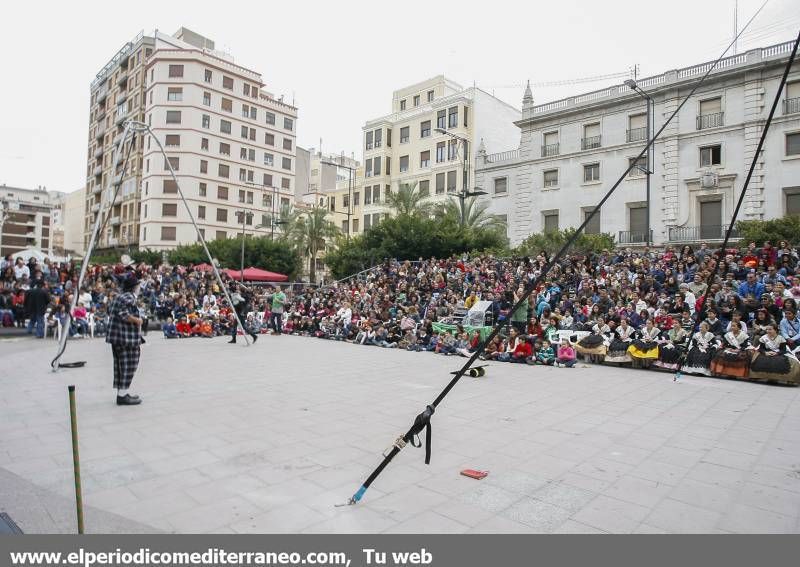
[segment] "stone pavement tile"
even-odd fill
[[[436,512],[449,518],[471,527],[483,522],[496,515],[495,513],[486,509],[471,504],[467,504],[456,499],[451,499],[438,505],[435,509]]]
[[[383,531],[382,533],[393,534],[452,534],[465,533],[470,527],[436,512],[432,511],[426,511],[403,522],[397,524]]]
[[[579,510],[596,497],[596,493],[586,490],[561,482],[551,482],[533,493],[531,497],[564,509],[571,513],[577,512]]]
[[[209,478],[196,469],[191,470],[134,481],[135,482],[126,483],[126,487],[138,498],[148,498],[172,492],[181,491],[189,487],[194,486],[208,482]]]
[[[627,464],[635,466],[638,465],[652,454],[652,450],[616,444],[610,448],[599,453],[600,456],[608,460]]]
[[[123,486],[119,487],[96,491],[85,491],[83,496],[84,504],[102,509],[108,509],[123,506],[137,502],[139,499],[129,488]]]
[[[722,516],[719,512],[702,508],[680,501],[667,498],[657,504],[650,515],[644,520],[647,524],[665,529],[671,533],[711,533]]]
[[[430,509],[435,509],[440,504],[449,500],[447,496],[427,489],[420,486],[414,486],[406,490],[391,492],[383,496],[363,502],[359,505],[367,507],[385,516],[400,522],[404,521],[417,514]]]
[[[498,472],[490,475],[481,481],[483,484],[501,488],[513,493],[519,494],[523,496],[530,496],[548,483],[548,479],[533,474],[512,470]]]
[[[338,508],[336,515],[309,526],[300,531],[304,533],[320,533],[354,534],[373,533],[380,532],[397,524],[397,521],[386,517],[376,511],[357,505]]]
[[[756,440],[750,439],[736,435],[728,434],[715,441],[714,446],[715,448],[739,452],[757,456],[761,454],[764,449],[767,445],[765,440]]]
[[[751,472],[749,479],[756,483],[781,489],[793,492],[800,492],[800,470],[792,471],[770,467],[762,465],[756,465]]]
[[[305,506],[296,503],[292,503],[260,514],[251,512],[239,515],[226,523],[228,527],[238,533],[298,533],[326,519],[323,515]]]
[[[668,437],[657,435],[651,435],[642,433],[638,431],[624,437],[622,441],[624,445],[637,448],[651,451],[655,451],[664,445],[667,441]]]
[[[516,502],[523,498],[520,494],[487,484],[482,484],[474,489],[463,494],[459,498],[460,502],[478,507],[494,513],[498,513],[506,509]]]
[[[739,490],[709,483],[714,479],[708,479],[710,482],[703,482],[687,478],[682,481],[677,487],[673,488],[669,494],[669,498],[706,509],[721,512],[726,512],[733,504],[737,497],[738,491]]]
[[[205,504],[239,495],[241,495],[259,490],[268,490],[267,485],[259,479],[253,476],[246,474],[239,474],[190,487],[183,489],[192,499],[201,504]]]
[[[686,477],[689,479],[739,490],[743,483],[747,473],[741,469],[724,466],[712,463],[700,462],[687,473]]]
[[[709,463],[731,468],[739,469],[745,471],[749,471],[758,459],[758,456],[746,453],[724,449],[714,448],[702,457],[702,463]]]
[[[167,515],[165,519],[181,533],[200,533],[211,532],[217,528],[229,525],[238,532],[236,528],[236,523],[249,521],[261,512],[257,506],[243,497],[237,496],[217,501],[204,505],[197,505],[185,511],[174,514]]]
[[[690,469],[683,467],[653,460],[648,460],[631,470],[629,474],[640,478],[650,480],[660,484],[672,485],[673,486],[678,485],[688,473]]]
[[[601,493],[605,495],[617,499],[652,508],[668,494],[672,489],[672,487],[655,481],[627,475],[622,477]]]
[[[558,534],[605,534],[606,532],[592,526],[571,520],[568,520],[551,533]]]
[[[793,471],[800,471],[800,453],[792,451],[776,448],[768,448],[759,456],[758,463],[768,466]]]
[[[610,482],[576,473],[572,472],[567,472],[551,482],[559,482],[565,484],[591,492],[600,493],[611,484]]]
[[[665,446],[651,454],[650,458],[655,461],[687,468],[691,468],[701,460],[707,452],[702,450],[694,450],[675,447]]]
[[[612,483],[634,468],[633,465],[598,457],[594,457],[574,467],[571,472]]]
[[[682,432],[672,437],[665,443],[665,447],[672,447],[692,451],[700,451],[705,452],[710,451],[713,447],[717,445],[717,441],[696,436],[690,433],[684,433]]]
[[[568,510],[543,501],[531,498],[524,498],[502,512],[500,515],[513,521],[530,526],[535,533],[551,533],[565,522],[572,513]]]
[[[719,529],[735,533],[796,533],[796,517],[785,516],[777,513],[748,506],[739,503],[729,511],[718,524]]]
[[[800,493],[783,490],[777,488],[747,482],[743,487],[737,499],[738,503],[749,506],[773,512],[790,517],[800,517]]]
[[[542,454],[517,464],[516,469],[550,479],[556,479],[574,468],[579,463]]]
[[[591,502],[578,512],[572,515],[571,519],[603,530],[612,533],[630,533],[639,525],[650,512],[650,508],[601,495]]]
[[[655,526],[650,525],[646,523],[641,523],[630,533],[635,534],[669,534],[669,531]]]
[[[506,518],[501,516],[494,516],[470,529],[467,533],[490,534],[527,534],[534,533],[534,530],[529,526]]]
[[[199,504],[184,493],[177,492],[162,496],[140,499],[133,502],[110,506],[105,509],[143,523],[152,525],[170,531],[175,527],[168,517],[174,514],[183,513],[197,508]]]
[[[180,458],[172,457],[167,458],[150,462],[147,466],[154,472],[159,475],[167,475],[173,473],[201,467],[207,465],[217,462],[219,458],[211,453],[206,451],[202,451],[180,456]]]

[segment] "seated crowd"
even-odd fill
[[[487,334],[487,329],[462,326],[463,315],[480,300],[486,308],[486,325],[501,321],[504,331],[487,344],[482,359],[572,367],[579,358],[598,363],[632,364],[700,374],[744,377],[783,376],[800,371],[796,356],[800,346],[800,323],[796,314],[800,290],[797,249],[782,241],[777,247],[766,241],[760,249],[754,242],[745,249],[712,250],[704,243],[698,248],[603,251],[598,254],[573,254],[565,256],[532,294],[524,295],[525,285],[537,277],[546,263],[544,253],[532,258],[502,259],[489,256],[385,262],[361,276],[325,287],[297,289],[273,314],[275,287],[254,287],[247,300],[252,309],[244,322],[249,331],[285,333],[345,341],[357,344],[471,357]],[[191,267],[140,265],[142,314],[161,323],[165,337],[210,337],[230,333],[233,323],[232,311],[212,274]],[[73,264],[21,264],[7,259],[3,262],[0,316],[5,325],[26,320],[25,295],[32,281],[40,279],[50,295],[49,319],[62,318],[73,293],[80,293],[72,333],[87,332],[81,321],[92,320],[95,333],[116,290],[115,276],[122,266],[91,266],[83,288],[76,291],[78,272]],[[719,269],[706,297],[707,306],[701,304],[714,263],[720,261]],[[511,307],[521,299],[521,307],[512,314]]]

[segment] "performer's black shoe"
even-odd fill
[[[237,342],[236,339],[237,338],[234,338],[230,340],[229,339],[228,344],[235,344]]]
[[[129,393],[124,396],[117,396],[116,403],[118,405],[137,405],[142,403],[142,400],[137,396],[131,396]]]
[[[252,340],[253,338],[253,343],[255,344],[256,340],[257,342],[258,336],[255,334],[251,334]]]

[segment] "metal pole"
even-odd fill
[[[347,220],[348,224],[347,237],[349,241],[352,230],[351,221],[352,208],[353,206],[352,199],[352,168],[348,168],[349,177],[348,186],[348,199]]]
[[[275,202],[277,194],[276,192],[277,188],[276,185],[272,187],[273,191],[271,207],[271,241],[274,241],[274,237],[275,225],[276,225],[274,217],[275,215]]]
[[[651,157],[651,154],[654,154],[652,147],[648,147],[648,156],[646,176],[646,245],[649,249],[651,242],[650,215],[651,199],[651,174],[653,165]],[[652,109],[652,98],[648,95],[646,95],[647,103],[647,142],[650,143],[651,133]]]
[[[240,282],[244,283],[243,282],[244,259],[245,251],[245,225],[247,214],[246,210],[242,209],[242,234],[241,251],[240,274]]]
[[[71,432],[74,479],[76,502],[77,525],[79,534],[84,534],[84,524],[80,467],[78,441],[75,393],[75,385],[69,385],[68,390],[70,414]]]

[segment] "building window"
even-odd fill
[[[500,177],[494,179],[494,194],[507,194],[507,177]]]
[[[559,147],[558,132],[548,132],[543,135],[542,157],[547,157],[554,156],[559,154]]]
[[[464,116],[463,120],[463,124],[465,128],[468,127],[468,112],[469,108],[465,106],[464,108],[463,106],[463,116]]]
[[[207,195],[207,184],[205,183],[199,183],[199,196],[202,197],[206,197]]]
[[[437,113],[437,128],[440,129],[445,129],[446,127],[446,110],[439,110]]]
[[[219,144],[219,152],[221,155],[230,156],[230,144],[221,142]]]
[[[365,149],[370,151],[373,147],[373,133],[372,131],[368,131],[367,133],[366,131],[366,136]]]
[[[267,145],[274,146],[274,135],[270,133],[265,133],[265,144]]]
[[[413,100],[414,107],[415,107],[419,106],[421,97],[419,96],[421,95],[414,95]]]
[[[179,171],[179,165],[180,161],[179,157],[168,157],[165,161],[164,169],[169,171],[170,167],[175,171]]]
[[[242,107],[242,117],[245,118],[249,118],[249,105],[245,104],[243,104]]]
[[[559,215],[558,210],[554,212],[543,213],[544,223],[544,232],[554,232],[559,230]]]
[[[435,180],[435,193],[438,195],[443,194],[445,190],[445,173],[437,173]]]
[[[209,151],[209,139],[207,138],[201,138],[201,150]]]
[[[204,77],[204,81],[207,83],[211,83],[213,74],[211,70],[207,69],[205,69]]]
[[[216,218],[217,222],[227,222],[228,216],[227,212],[228,213],[227,209],[223,208],[217,208],[216,211]]]
[[[717,165],[721,165],[721,144],[704,147],[699,148],[700,162],[700,166],[705,167]]]
[[[184,76],[184,65],[172,64],[169,67],[168,76],[171,78],[180,78]]]
[[[289,151],[291,151],[293,147],[293,143],[292,139],[288,138],[284,138],[283,141],[283,149]]]
[[[436,146],[436,162],[441,163],[445,161],[445,142],[439,142]]]
[[[200,172],[204,174],[207,174],[208,170],[208,161],[206,160],[200,160]]]
[[[182,101],[182,97],[183,89],[180,87],[168,87],[168,101]]]
[[[180,146],[180,135],[167,134],[165,138],[165,146],[170,147],[176,147]]]
[[[591,124],[584,125],[583,129],[584,129],[582,141],[582,149],[584,150],[593,149],[601,147],[601,136],[600,123],[593,123]]]
[[[390,176],[391,172],[391,158],[390,156],[386,156],[385,161],[385,174]]]
[[[211,93],[207,92],[203,92],[203,105],[207,106],[211,106]]]
[[[430,167],[430,150],[427,150],[420,153],[420,167],[422,168],[426,168]]]
[[[457,187],[457,170],[447,171],[447,192],[455,192]]]
[[[162,226],[161,229],[161,241],[176,241],[176,227],[172,227]]]
[[[452,107],[448,109],[448,128],[456,128],[458,125],[458,107]]]
[[[245,203],[245,198],[246,192],[243,190],[239,190],[238,195],[238,202],[241,203]]]
[[[223,240],[227,239],[227,235],[226,231],[216,231],[215,234],[215,239],[218,240]]]
[[[233,90],[234,86],[234,82],[233,78],[225,76],[223,76],[223,80],[222,84],[223,88],[231,90]]]
[[[800,188],[794,187],[796,188],[789,188],[784,190],[785,194],[785,215],[800,215]]]
[[[232,100],[223,97],[221,100],[221,109],[224,111],[228,112],[232,112],[233,111]]]
[[[206,208],[203,204],[198,206],[198,211],[197,215],[199,219],[205,219],[206,217]]]
[[[410,127],[406,126],[407,127],[402,127],[400,131],[400,143],[408,143],[409,141]]]
[[[267,153],[265,151],[263,161],[264,161],[264,165],[270,166],[270,167],[274,165],[274,158],[273,154]]]
[[[552,169],[543,171],[543,186],[546,188],[558,187],[558,169]]]
[[[282,178],[281,181],[281,187],[284,189],[290,189],[290,179],[288,178]]]
[[[595,182],[600,180],[600,163],[595,163],[593,164],[588,164],[583,166],[584,174],[584,182]]]
[[[710,99],[700,101],[699,108],[699,114],[697,117],[697,130],[702,129],[724,126],[724,114],[721,107],[721,97],[717,97]]]
[[[643,141],[646,140],[647,134],[647,114],[637,114],[629,116],[629,127],[627,131],[627,142]]]
[[[381,158],[382,157],[378,156],[373,159],[374,165],[373,172],[375,176],[377,176],[381,175]]]
[[[358,207],[360,204],[360,193],[358,192],[354,192],[353,195],[353,207]]]
[[[420,127],[420,138],[425,138],[431,136],[431,120],[421,122]]]
[[[224,178],[229,178],[229,173],[230,169],[228,165],[223,164],[219,164],[218,167],[218,176]]]
[[[458,140],[448,140],[448,161],[457,160],[458,146]]]
[[[352,218],[352,227],[353,233],[357,233],[359,230],[359,220],[358,218],[354,218],[353,220]]]
[[[284,117],[284,129],[291,131],[293,130],[293,119],[286,117]]]
[[[629,166],[633,166],[632,167],[629,173],[629,177],[634,178],[641,177],[645,176],[648,169],[646,157],[642,157],[638,159],[636,158],[629,158]]]
[[[166,111],[166,124],[181,124],[181,111],[171,110]]]
[[[371,203],[371,190],[369,186],[368,186],[364,188],[364,205],[370,205]]]
[[[373,192],[372,199],[373,197],[373,204],[379,204],[381,196],[380,185],[375,185],[372,190]]]
[[[800,132],[786,134],[786,144],[785,142],[786,154],[787,156],[800,155]]]
[[[291,159],[287,157],[283,157],[282,160],[282,168],[286,170],[291,170]]]
[[[163,190],[162,188],[164,194],[174,194],[178,192],[177,184],[174,180],[170,179],[164,179],[163,182]]]
[[[786,97],[783,103],[783,115],[789,114],[800,113],[800,81],[795,81],[786,85]]]
[[[275,123],[275,114],[271,112],[265,112],[265,114],[266,124],[270,125],[274,125]]]
[[[402,111],[406,109],[406,100],[404,99],[400,101],[400,110]],[[366,230],[366,225],[365,228]]]
[[[435,91],[431,90],[427,92],[427,100],[428,102],[432,102],[434,99],[434,92]]]
[[[371,216],[369,215],[364,215],[363,222],[364,220],[364,231],[370,230],[371,226]]]
[[[407,155],[405,156],[401,156],[400,158],[399,165],[400,173],[407,172],[409,168],[409,156]]]
[[[600,222],[601,212],[599,209],[594,216],[585,227],[584,232],[586,234],[600,234]],[[583,219],[584,223],[587,220],[594,210],[593,208],[586,208],[582,210],[583,212]]]
[[[173,217],[177,216],[177,203],[162,203],[162,217]]]
[[[217,194],[217,198],[221,200],[228,200],[228,194],[229,192],[228,187],[220,186],[218,186]]]
[[[646,242],[647,240],[646,234],[647,228],[647,207],[637,204],[629,204],[628,208],[629,216],[629,221],[628,225],[629,229],[629,242]]]
[[[367,159],[365,162],[365,177],[369,178],[372,177],[373,173],[372,168],[372,159]]]
[[[220,122],[220,132],[223,133],[227,134],[231,134],[232,129],[232,125],[230,121],[222,120]]]
[[[209,129],[210,127],[210,116],[203,113],[202,118],[202,128]]]

